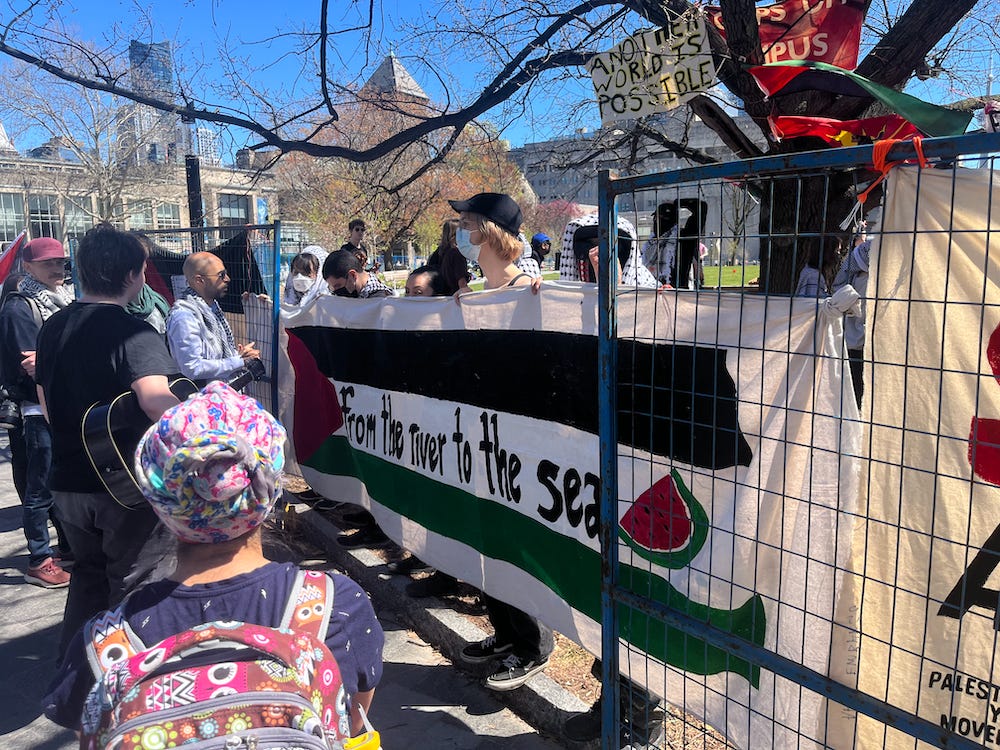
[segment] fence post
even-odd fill
[[[601,485],[600,515],[601,519],[599,536],[602,554],[601,620],[602,624],[602,718],[601,743],[604,750],[619,748],[619,661],[617,608],[612,593],[618,582],[617,505],[617,401],[616,394],[617,372],[617,325],[616,314],[617,254],[611,246],[612,238],[617,238],[617,214],[609,170],[601,170],[598,177],[599,225],[598,321],[598,390]]]
[[[271,411],[277,418],[279,407],[279,374],[278,370],[279,362],[279,352],[280,344],[279,339],[281,322],[280,315],[280,308],[282,291],[280,283],[281,257],[281,245],[280,236],[281,224],[280,220],[276,220],[273,225],[274,247],[273,273],[275,294],[272,306],[273,324],[273,330],[271,352],[271,396],[272,400]]]

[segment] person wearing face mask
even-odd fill
[[[518,235],[522,220],[521,210],[509,195],[495,193],[480,193],[465,201],[448,201],[460,215],[460,224],[456,236],[458,248],[466,258],[479,264],[486,278],[485,289],[532,285],[530,275],[518,269],[514,262],[522,252],[523,247]],[[495,634],[481,641],[468,644],[461,652],[462,659],[471,664],[493,662],[491,673],[485,684],[490,690],[505,691],[516,689],[545,668],[554,645],[552,631],[537,619],[505,602],[484,594],[483,599]]]
[[[373,274],[364,270],[356,254],[349,250],[342,249],[330,254],[323,263],[322,276],[331,293],[336,295],[343,292],[361,299],[395,296],[394,290],[390,288]],[[338,543],[346,549],[387,546],[390,542],[389,538],[383,533],[369,512],[360,508],[356,513],[346,515],[344,520],[360,529],[353,534],[345,533],[338,536]]]
[[[292,259],[284,290],[283,301],[286,305],[301,307],[307,305],[318,296],[329,293],[325,280],[320,277],[320,270],[328,254],[321,246],[310,245]]]
[[[356,255],[352,252],[347,250],[340,250],[333,253],[324,261],[322,269],[323,277],[331,292],[335,294],[342,290],[355,294],[362,299],[374,297],[390,297],[395,296],[394,290],[387,286],[374,274],[364,270]]]
[[[531,249],[531,258],[540,266],[544,263],[545,259],[549,253],[551,248],[551,239],[544,233],[537,233],[532,236],[530,243]]]
[[[479,265],[486,279],[484,289],[492,289],[507,286],[523,286],[531,284],[532,276],[518,268],[515,262],[523,252],[523,244],[518,235],[522,221],[522,213],[518,205],[509,195],[496,193],[480,193],[465,201],[448,201],[453,209],[459,213],[459,225],[456,235],[456,243],[460,252],[470,261]]]

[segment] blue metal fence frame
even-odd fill
[[[153,239],[165,236],[187,235],[192,237],[191,253],[198,250],[194,238],[202,238],[212,233],[221,234],[235,232],[268,231],[273,232],[274,244],[270,267],[261,270],[273,275],[274,283],[273,289],[272,336],[269,358],[271,409],[277,413],[279,401],[279,379],[278,375],[280,344],[278,337],[281,329],[280,316],[281,290],[280,286],[281,270],[281,221],[277,220],[269,224],[204,227],[186,227],[152,230],[137,230]]]
[[[941,726],[852,688],[771,651],[718,630],[662,603],[636,595],[618,586],[617,500],[618,496],[617,389],[617,327],[616,278],[612,258],[616,257],[617,196],[634,191],[674,186],[694,182],[769,176],[806,170],[847,169],[872,165],[873,145],[758,158],[617,179],[606,170],[599,173],[599,341],[598,345],[599,367],[600,462],[602,479],[600,543],[602,550],[602,681],[604,692],[615,691],[603,701],[601,743],[605,750],[619,748],[619,671],[618,606],[623,606],[647,613],[682,632],[694,636],[858,712],[874,718],[917,739],[938,747],[972,750],[983,745],[944,730]],[[979,134],[922,140],[923,152],[926,158],[947,160],[966,155],[1000,153],[1000,133]],[[913,142],[907,141],[894,144],[887,158],[891,162],[918,158]]]

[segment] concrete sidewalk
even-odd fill
[[[418,747],[470,750],[511,747],[532,750],[554,750],[560,746],[545,737],[501,703],[474,678],[455,669],[446,658],[408,628],[409,616],[383,604],[382,582],[376,582],[374,602],[386,634],[384,677],[376,693],[371,716],[385,749]],[[21,527],[21,508],[11,481],[6,433],[0,431],[0,630],[0,706],[0,747],[4,750],[70,750],[79,746],[74,734],[49,722],[41,713],[40,701],[56,668],[54,657],[67,590],[46,590],[23,582],[28,557]],[[359,578],[361,584],[371,591],[372,586]]]
[[[462,664],[460,653],[462,648],[470,642],[479,641],[488,635],[445,602],[437,598],[413,599],[404,590],[411,577],[390,574],[380,556],[368,549],[346,550],[335,541],[340,529],[323,515],[313,509],[298,513],[297,525],[311,542],[324,550],[330,561],[364,587],[372,595],[377,613],[392,612],[455,664]],[[587,711],[590,707],[542,672],[532,678],[520,688],[509,692],[492,692],[482,687],[483,679],[488,676],[490,664],[485,664],[476,672],[474,667],[466,666],[462,669],[475,677],[476,686],[507,705],[532,726],[553,738],[560,738],[562,727],[568,717],[576,713]],[[568,747],[582,748],[599,747],[598,741],[584,745],[558,740]]]

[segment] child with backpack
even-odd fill
[[[346,576],[298,569],[295,565],[269,562],[262,554],[261,525],[280,495],[285,430],[255,401],[215,381],[191,398],[166,412],[140,441],[135,460],[138,481],[160,520],[178,540],[177,565],[173,575],[133,592],[117,609],[96,615],[75,637],[43,703],[47,718],[82,733],[81,747],[169,747],[191,741],[199,747],[271,747],[336,748],[365,729],[364,717],[382,673],[383,632],[365,592]]]

